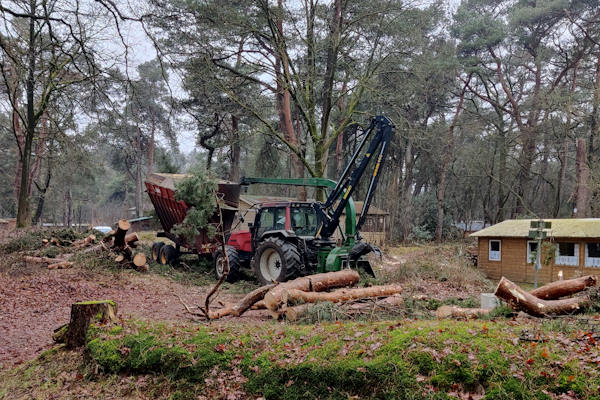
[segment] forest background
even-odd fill
[[[464,0],[458,4],[437,1],[279,0],[151,0],[131,2],[62,0],[14,0],[0,3],[0,217],[16,217],[18,226],[45,223],[108,225],[119,218],[148,215],[152,207],[143,191],[144,176],[151,172],[185,172],[198,164],[213,171],[221,178],[236,181],[242,176],[299,177],[317,176],[335,179],[345,165],[371,116],[385,114],[395,122],[396,132],[373,204],[389,212],[389,240],[440,239],[453,233],[453,223],[481,220],[494,224],[510,217],[600,217],[600,42],[600,3],[595,0]],[[125,33],[132,29],[148,43],[153,60],[141,63]],[[314,198],[312,190],[265,188],[262,193]],[[360,186],[356,198],[367,190]]]

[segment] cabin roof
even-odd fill
[[[600,238],[600,218],[581,218],[579,219],[544,219],[544,221],[548,221],[552,223],[551,229],[546,230],[549,237],[566,238]],[[519,219],[517,220],[507,220],[469,235],[472,237],[521,237],[525,238],[529,237],[530,223],[538,219]]]

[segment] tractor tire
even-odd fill
[[[157,263],[160,263],[159,256],[160,256],[160,252],[161,248],[166,244],[163,242],[154,242],[151,248],[151,260]]]
[[[234,247],[230,246],[226,246],[227,258],[228,256],[230,270],[228,275],[226,279],[227,282],[234,282],[239,279],[240,267],[241,264],[239,255],[237,251]],[[215,254],[213,262],[214,270],[217,279],[221,279],[225,266],[226,261],[224,256],[222,250],[218,250]]]
[[[276,237],[272,237],[264,240],[258,247],[253,259],[253,269],[260,283],[264,285],[270,284],[274,282],[283,282],[298,276],[302,268],[301,257],[296,245]]]
[[[166,245],[162,246],[159,252],[159,263],[163,265],[171,264],[174,261],[179,257],[178,251],[171,245]]]

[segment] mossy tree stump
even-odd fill
[[[85,345],[88,330],[91,323],[94,322],[103,323],[116,321],[117,307],[116,303],[110,300],[103,300],[99,301],[90,301],[80,302],[72,304],[70,320],[65,336],[65,340],[67,348],[73,348]]]

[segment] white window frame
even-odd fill
[[[537,246],[538,242],[534,240],[528,240],[526,246],[526,252],[527,260],[526,258],[527,264],[534,264],[535,262],[535,258],[531,258],[533,257],[533,253],[530,250],[530,243],[535,243]],[[537,258],[537,253],[536,256]]]
[[[590,243],[585,243],[585,266],[588,267],[600,267],[600,257],[589,257],[588,244]]]
[[[489,240],[488,243],[488,257],[489,261],[501,261],[501,249],[502,247],[501,240]],[[498,242],[499,244],[499,250],[497,251],[493,251],[491,250],[491,246],[492,242]]]
[[[574,243],[574,256],[560,256],[560,243],[573,243],[571,242],[558,242],[556,250],[556,258],[555,263],[556,265],[575,266],[579,266],[579,243]]]

